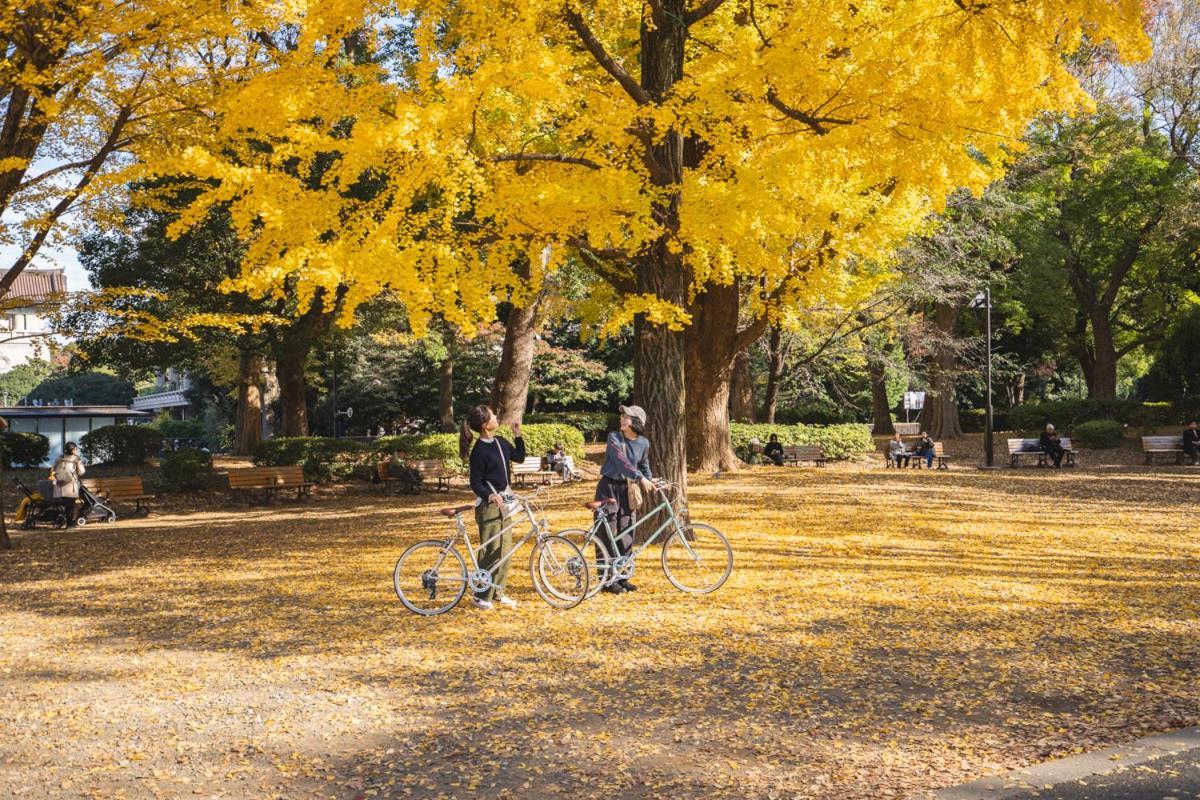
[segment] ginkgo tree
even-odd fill
[[[633,323],[636,333],[635,401],[647,408],[655,471],[684,485],[686,424],[684,333],[697,301],[714,287],[740,286],[723,298],[768,319],[828,295],[853,295],[854,262],[882,261],[960,186],[978,191],[999,176],[1031,119],[1045,109],[1076,111],[1089,101],[1063,59],[1086,40],[1105,42],[1127,57],[1145,56],[1141,0],[914,0],[845,2],[724,0],[531,0],[518,4],[462,0],[340,0],[302,14],[296,48],[274,70],[237,85],[217,101],[208,133],[159,168],[192,174],[211,187],[195,205],[195,220],[213,203],[227,203],[249,244],[242,274],[229,287],[270,294],[292,280],[301,301],[343,289],[346,311],[386,287],[405,303],[414,324],[438,314],[469,327],[491,316],[498,298],[521,304],[570,254],[580,257],[607,283],[617,310],[610,324]],[[365,59],[346,56],[353,48],[381,55]],[[511,268],[521,258],[532,268],[521,276]]]

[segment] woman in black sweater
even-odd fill
[[[526,459],[525,445],[520,433],[520,423],[513,423],[514,444],[493,435],[500,422],[488,405],[478,405],[469,412],[460,433],[460,456],[466,459],[469,451],[470,485],[476,497],[475,515],[480,537],[479,567],[490,570],[512,546],[511,529],[498,537],[505,526],[503,510],[509,490],[509,462],[520,462]],[[492,610],[494,601],[507,607],[515,607],[518,603],[504,593],[510,560],[502,563],[497,569],[493,577],[495,588],[474,597],[474,603],[479,609]],[[472,448],[472,431],[480,435]]]

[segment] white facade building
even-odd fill
[[[169,412],[173,409],[178,409],[171,415],[183,419],[188,418],[190,403],[184,394],[192,387],[188,372],[169,367],[165,372],[158,372],[155,385],[150,392],[135,397],[131,406],[138,411],[157,413],[165,410]]]
[[[46,304],[65,294],[68,289],[63,269],[27,269],[18,275],[9,292],[0,302],[0,373],[24,364],[31,358],[49,360],[52,334],[44,311]]]

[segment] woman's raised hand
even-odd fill
[[[521,437],[521,422],[514,422],[511,424],[511,428],[514,438]]]

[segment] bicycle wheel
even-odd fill
[[[578,548],[586,564],[589,575],[589,584],[586,598],[589,599],[599,592],[608,582],[611,564],[611,558],[608,547],[604,543],[600,535],[588,530],[580,529],[568,529],[559,532],[555,535],[565,538]]]
[[[662,549],[662,566],[668,580],[681,591],[696,594],[704,594],[716,591],[728,578],[733,568],[733,556],[731,546],[723,534],[711,526],[700,524],[684,525],[685,537],[677,530],[669,536]]]
[[[568,539],[556,535],[544,538],[535,547],[531,555],[530,572],[535,591],[552,607],[563,609],[573,608],[587,596],[589,584],[589,571],[580,549]]]
[[[406,549],[397,562],[393,573],[394,588],[401,602],[412,612],[428,616],[440,614],[450,610],[460,601],[467,589],[467,571],[464,559],[454,548],[447,548],[445,541],[427,540],[415,544]]]

